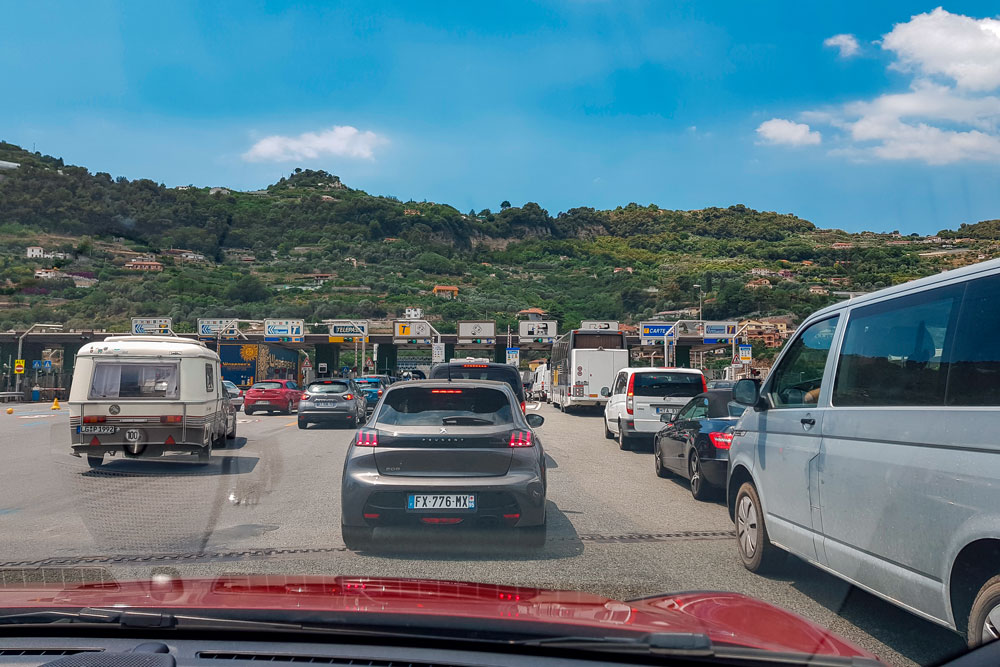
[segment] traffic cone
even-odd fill
[[[53,410],[60,410],[61,408],[59,403],[58,398],[54,398],[53,404],[52,405],[50,409]]]

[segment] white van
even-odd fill
[[[624,368],[619,371],[612,386],[605,391],[608,401],[605,407],[604,418],[605,438],[617,440],[621,449],[628,450],[634,441],[642,438],[650,442],[663,426],[662,420],[664,416],[672,417],[695,396],[707,390],[705,376],[699,369],[642,367],[638,368]]]
[[[90,467],[99,467],[107,454],[136,458],[156,457],[168,452],[195,453],[201,462],[208,462],[213,447],[224,447],[226,438],[236,439],[236,414],[227,398],[222,382],[219,356],[200,342],[171,336],[115,336],[83,346],[77,354],[69,399],[71,443],[74,457],[86,456]]]
[[[547,401],[549,394],[549,385],[550,375],[547,364],[539,364],[533,372],[533,377],[531,393],[536,400]]]

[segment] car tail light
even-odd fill
[[[488,368],[488,364],[463,364],[462,367],[465,368]]]
[[[350,393],[348,393],[341,396],[346,400],[352,400],[354,397],[354,395]]]
[[[377,394],[379,396],[381,396],[383,393],[383,389],[378,389]]]
[[[106,422],[106,416],[84,416],[82,422],[85,423],[102,423]]]
[[[181,423],[183,418],[182,415],[163,415],[159,418],[161,423],[168,424]]]
[[[503,518],[507,525],[512,526],[518,522],[520,518],[520,513],[510,513],[506,514],[503,514]]]
[[[300,400],[308,401],[310,398],[309,394],[307,392],[303,392],[300,397]]]
[[[377,519],[380,517],[380,513],[364,513],[363,516],[366,519]]]
[[[433,394],[459,394],[463,393],[463,390],[457,389],[432,389],[431,392]]]
[[[371,429],[360,429],[357,435],[356,446],[370,447],[374,447],[378,446],[378,434],[377,430]]]
[[[519,430],[511,431],[511,435],[509,443],[509,447],[516,448],[533,446],[532,441],[532,435],[530,430],[526,431]]]
[[[626,407],[627,414],[632,415],[634,414],[634,390],[635,374],[632,374],[629,379],[627,390]]]
[[[707,391],[707,382],[705,376],[702,374],[701,378],[703,387],[703,392]]]
[[[709,438],[710,440],[716,448],[728,450],[730,448],[733,436],[731,433],[713,432],[709,432]]]
[[[520,407],[522,411],[522,413],[526,413],[526,403],[522,401],[520,404]]]

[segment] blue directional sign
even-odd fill
[[[703,341],[704,344],[731,344],[733,339],[729,338],[704,338]]]
[[[270,342],[301,342],[303,339],[304,321],[300,319],[285,319],[281,320],[273,319],[266,319],[264,325],[265,341]]]

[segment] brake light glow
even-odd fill
[[[488,364],[463,364],[462,367],[465,368],[488,368]]]
[[[383,390],[382,389],[378,389],[377,394],[379,396],[381,396],[383,394]]]
[[[526,403],[521,401],[520,406],[522,413],[526,413]]]
[[[524,447],[533,447],[531,435],[532,437],[531,431],[526,431],[516,430],[511,432],[511,435],[509,443],[509,447],[515,448]]]
[[[82,422],[85,423],[102,423],[106,422],[106,416],[84,416]]]
[[[707,391],[707,384],[706,377],[702,373],[701,379],[703,387],[703,392]]]
[[[343,398],[346,400],[351,400],[354,398],[353,394],[349,393],[345,394],[344,393]]]
[[[728,450],[731,446],[733,436],[731,433],[713,432],[709,432],[709,438],[710,440],[716,448]]]
[[[633,373],[629,378],[627,390],[626,407],[627,414],[632,415],[634,414],[634,390],[635,374]]]
[[[363,516],[366,519],[377,519],[381,516],[380,515],[379,513],[364,513]]]
[[[431,392],[433,394],[459,394],[463,393],[463,390],[457,389],[432,389]]]
[[[162,415],[160,418],[160,422],[165,424],[176,423],[181,423],[183,418],[182,415]]]
[[[368,429],[363,429],[358,431],[356,443],[356,446],[370,447],[374,447],[378,446],[378,433],[376,430]]]
[[[498,600],[511,601],[520,601],[521,597],[519,594],[503,593],[502,592],[498,594]]]
[[[303,392],[301,395],[300,399],[303,400],[308,401],[310,398],[309,394],[307,392]]]

